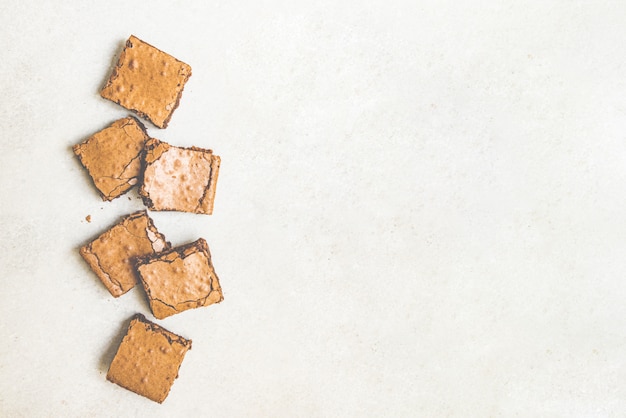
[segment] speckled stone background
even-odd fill
[[[626,409],[626,3],[622,1],[413,1],[409,2],[169,1],[46,2],[6,0],[0,3],[1,96],[0,175],[0,416],[84,416],[341,417],[624,417]],[[144,208],[135,191],[110,203],[101,201],[70,147],[128,112],[98,95],[125,40],[132,33],[193,66],[193,73],[169,127],[162,131],[148,124],[148,134],[176,145],[210,147],[223,158],[213,216],[154,212],[155,224],[175,246],[203,237],[208,241],[225,296],[223,304],[181,313],[158,323],[194,341],[168,399],[161,406],[105,381],[105,374],[126,325],[135,311],[151,316],[140,288],[114,300],[76,251],[125,214]]]

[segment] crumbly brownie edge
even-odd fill
[[[171,244],[166,238],[163,234],[158,231],[152,219],[148,214],[147,210],[142,210],[134,213],[141,214],[145,213],[147,220],[147,226],[148,230],[154,234],[156,238],[162,240],[164,244],[164,249],[160,251],[165,251],[171,249]],[[154,241],[147,232],[148,239],[152,242],[152,246],[155,252],[161,252],[154,248]]]
[[[166,152],[170,147],[170,145],[155,138],[151,138],[145,142],[142,160],[142,174],[141,183],[138,192],[145,206],[150,210],[154,210],[154,205],[145,189],[143,174],[148,166],[152,164],[159,159],[162,154]],[[155,158],[154,151],[159,147],[163,147],[159,154]]]
[[[136,267],[149,264],[153,262],[161,260],[170,254],[177,253],[179,258],[184,258],[191,254],[198,252],[201,252],[205,254],[210,262],[211,258],[207,242],[202,237],[193,242],[166,250],[158,253],[137,258],[136,263]]]
[[[187,339],[172,332],[153,322],[148,320],[143,314],[137,312],[132,319],[142,323],[150,329],[150,331],[156,332],[162,334],[168,341],[171,344],[177,343],[182,345],[189,350],[192,348],[192,339]]]
[[[141,121],[136,117],[133,115],[128,115],[127,118],[132,118],[136,123],[140,129],[143,133],[145,140],[146,141],[150,139],[149,134],[148,136],[147,130],[145,126],[142,121]]]
[[[186,84],[190,77],[191,77],[192,73],[191,67],[186,64],[189,68],[189,72],[183,80],[181,84],[181,87],[177,95],[176,100],[170,111],[168,115],[164,120],[162,126],[154,125],[164,129],[166,129],[172,117],[174,112],[179,106],[183,91]]]
[[[211,171],[209,179],[202,198],[199,203],[199,209],[196,213],[201,213],[211,215],[213,212],[217,183],[221,161],[221,159],[219,156],[211,154]]]
[[[120,283],[112,279],[109,274],[104,271],[101,266],[98,257],[92,252],[91,243],[80,248],[79,253],[92,270],[102,282],[111,295],[116,298],[128,292],[130,289],[124,291]]]

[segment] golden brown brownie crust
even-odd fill
[[[139,39],[131,35],[119,58],[118,62],[106,84],[99,94],[103,97],[110,100],[148,119],[156,126],[160,128],[166,128],[174,111],[178,106],[184,86],[191,75],[191,67],[183,62]]]
[[[127,216],[120,222],[102,234],[96,239],[80,249],[80,254],[100,279],[114,297],[119,297],[134,287],[137,282],[137,277],[134,267],[135,259],[140,256],[144,256],[169,249],[170,245],[162,234],[158,232],[146,211],[140,211]]]
[[[146,148],[144,156],[144,169],[143,182],[139,191],[145,204],[149,209],[157,211],[179,211],[203,214],[212,214],[213,210],[217,182],[221,160],[219,156],[214,155],[211,150],[194,147],[188,148],[176,147],[152,138],[146,142]]]
[[[178,376],[178,371],[186,353],[191,348],[192,342],[165,329],[149,321],[142,314],[137,314],[131,321],[127,332],[120,345],[107,373],[108,380],[136,393],[159,403],[163,402],[168,395],[174,381]]]
[[[143,125],[133,117],[128,117],[116,121],[106,128],[96,133],[81,143],[74,146],[73,150],[80,160],[81,164],[85,167],[104,200],[111,200],[123,194],[138,182],[141,166],[141,156],[148,136]]]
[[[162,253],[139,258],[137,268],[142,283],[149,299],[151,310],[156,318],[161,319],[186,310],[221,302],[223,298],[222,290],[217,276],[212,265],[210,253],[206,241],[201,238],[193,243],[171,249]]]

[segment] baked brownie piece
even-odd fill
[[[156,318],[162,319],[185,310],[205,306],[223,301],[223,296],[219,281],[212,264],[209,250],[206,241],[201,238],[195,242],[160,253],[139,258],[137,264],[137,271],[147,294],[152,312]]]
[[[140,116],[146,118],[159,128],[166,128],[174,111],[178,107],[184,86],[191,75],[191,67],[154,47],[131,35],[127,42],[111,75],[100,94],[104,98],[108,99],[136,113]]]
[[[143,182],[138,193],[142,196],[145,205],[151,210],[162,211],[170,210],[204,214],[212,214],[220,163],[220,157],[213,154],[211,150],[194,147],[188,148],[176,147],[152,138],[147,141],[144,156],[144,165]]]
[[[81,164],[85,167],[104,200],[113,200],[126,192],[137,183],[141,165],[141,155],[144,149],[145,142],[149,138],[143,125],[134,117],[127,117],[116,121],[106,128],[94,134],[83,142],[74,146],[73,150],[80,160]]]
[[[80,253],[85,260],[114,297],[118,297],[133,288],[137,282],[137,277],[134,267],[135,258],[162,251],[170,248],[170,243],[166,241],[164,236],[158,232],[146,211],[140,211],[129,215],[89,244],[79,249]]]
[[[174,381],[177,377],[180,366],[187,351],[191,349],[192,341],[177,335],[149,321],[142,314],[136,314],[131,321],[128,330],[121,343],[106,376],[108,380],[136,393],[159,403],[163,402],[166,398]]]

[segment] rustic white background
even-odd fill
[[[51,2],[4,0],[0,3],[0,128],[0,416],[402,417],[624,417],[626,406],[626,1],[311,1],[163,1]],[[128,35],[133,34],[190,64],[194,71],[169,127],[164,131],[147,124],[150,135],[177,145],[213,148],[222,159],[214,216],[154,212],[155,225],[176,245],[206,237],[226,296],[223,304],[186,312],[158,323],[194,341],[166,403],[158,405],[105,381],[106,370],[131,315],[140,311],[152,319],[140,288],[114,300],[78,255],[78,249],[124,215],[143,207],[135,191],[112,202],[101,202],[70,147],[128,112],[97,95]]]

